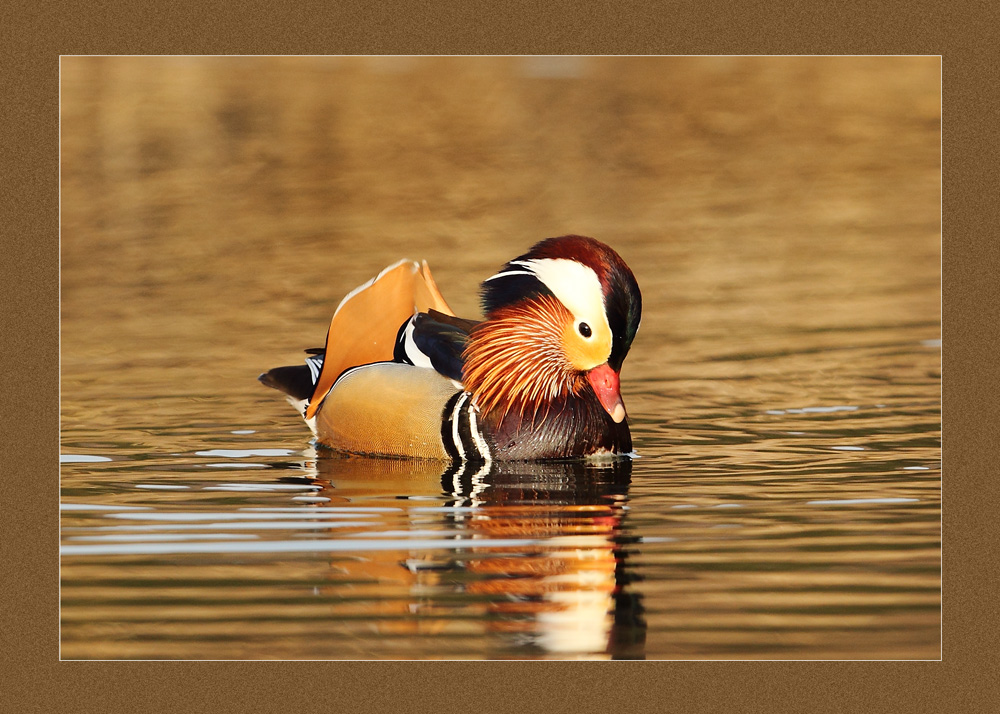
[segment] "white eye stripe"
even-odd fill
[[[574,316],[576,323],[585,322],[593,329],[598,330],[602,328],[611,333],[604,305],[603,291],[599,278],[593,269],[576,261],[567,259],[545,259],[523,261],[532,272],[563,304]]]
[[[611,332],[604,304],[603,289],[595,271],[591,268],[574,260],[544,258],[540,259],[510,261],[507,268],[488,278],[484,282],[507,277],[522,275],[534,277],[544,284],[549,290],[573,315],[577,332],[585,339],[589,340],[597,334],[606,334],[610,340]],[[586,323],[591,329],[591,335],[584,335],[580,330],[581,323]],[[513,265],[524,269],[516,269]]]

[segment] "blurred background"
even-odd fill
[[[345,58],[67,57],[62,66],[62,282],[64,375],[91,360],[113,360],[124,349],[131,359],[203,360],[207,355],[227,359],[224,379],[236,358],[251,370],[268,368],[282,345],[297,346],[307,327],[320,340],[330,313],[344,293],[399,257],[428,258],[448,299],[459,313],[478,314],[477,285],[499,265],[544,237],[576,232],[609,241],[633,265],[653,315],[720,325],[738,351],[754,348],[747,320],[820,326],[846,319],[937,319],[939,246],[939,61],[935,57],[651,58],[530,57],[492,58],[349,57]],[[182,355],[175,347],[196,333],[212,334],[209,354]],[[700,310],[709,302],[739,292],[728,312]],[[859,316],[872,289],[884,300],[873,315]],[[920,295],[900,296],[900,286],[918,281]],[[674,341],[694,336],[683,325],[668,331]],[[802,303],[805,295],[821,299],[823,311]],[[644,331],[667,332],[647,318]]]
[[[406,535],[423,516],[407,509],[410,522],[372,520],[357,533],[398,540],[399,550],[329,560],[343,529],[326,532],[317,552],[245,567],[233,547],[299,548],[302,524],[225,530],[225,519],[200,532],[183,518],[246,517],[249,509],[327,505],[409,508],[405,496],[479,509],[478,534],[509,531],[544,539],[544,562],[568,562],[563,538],[597,533],[601,581],[616,593],[615,628],[625,627],[629,657],[936,657],[940,651],[940,59],[936,57],[565,57],[63,57],[61,69],[61,400],[64,467],[63,653],[69,657],[450,656],[545,656],[548,641],[583,657],[541,625],[543,614],[509,600],[515,570],[540,554],[535,544],[515,558],[456,565],[451,548],[471,531],[464,520],[433,523],[448,535],[428,572],[418,570]],[[630,265],[643,292],[643,323],[621,377],[639,460],[605,489],[564,487],[593,475],[545,476],[560,488],[520,488],[483,511],[489,499],[537,476],[485,476],[471,486],[446,471],[399,476],[400,463],[380,474],[309,455],[307,429],[278,394],[256,383],[259,372],[303,359],[302,349],[322,345],[332,313],[344,294],[399,258],[427,259],[447,300],[460,316],[478,316],[478,283],[540,239],[570,233],[590,235],[614,246]],[[273,484],[287,470],[306,475],[320,496],[290,496]],[[101,510],[118,508],[153,514],[129,530]],[[279,618],[293,610],[326,633],[323,641]],[[258,597],[273,621],[249,609],[244,623],[230,608]],[[141,540],[156,528],[159,539],[202,539],[195,549]],[[580,515],[611,502],[606,518],[587,521]],[[378,617],[339,608],[385,605]],[[178,577],[197,584],[183,594],[170,588]],[[353,601],[357,577],[375,584]],[[621,640],[599,627],[590,642]],[[564,587],[536,581],[525,593]],[[319,601],[310,593],[317,580],[327,584]],[[491,591],[498,600],[469,616]],[[593,607],[605,613],[605,588]]]

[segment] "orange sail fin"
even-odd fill
[[[416,313],[433,309],[451,315],[455,315],[441,295],[425,261],[402,260],[384,269],[378,276],[352,291],[341,301],[332,318],[327,337],[323,367],[305,415],[306,419],[314,417],[319,406],[342,372],[354,366],[392,360],[397,333],[403,322]]]

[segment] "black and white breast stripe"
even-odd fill
[[[472,401],[471,394],[462,390],[448,400],[444,408],[441,434],[444,447],[452,459],[459,461],[484,462],[489,463],[491,459],[490,449],[478,426],[478,411]]]

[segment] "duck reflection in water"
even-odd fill
[[[466,653],[495,659],[527,657],[568,658],[643,658],[646,628],[640,596],[629,588],[636,577],[629,572],[629,546],[634,543],[625,523],[632,462],[627,457],[596,461],[508,462],[488,465],[454,464],[443,470],[441,462],[326,455],[299,465],[309,470],[312,484],[323,486],[324,506],[358,506],[359,513],[389,506],[401,511],[390,533],[338,527],[330,534],[334,537],[399,538],[399,549],[361,550],[353,557],[332,562],[334,580],[377,584],[377,591],[364,586],[355,589],[377,594],[362,606],[367,616],[377,615],[379,636],[482,635],[484,651]],[[407,548],[407,540],[427,538],[428,531],[443,544],[438,548]],[[344,594],[339,583],[330,594]]]

